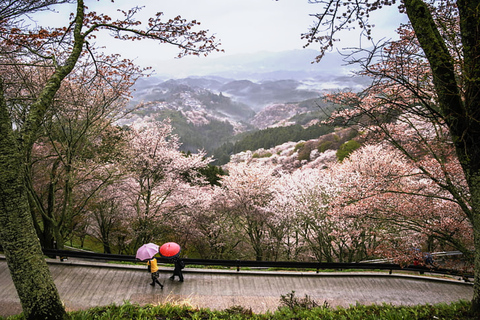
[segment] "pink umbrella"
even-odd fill
[[[159,246],[153,243],[148,243],[143,245],[138,249],[136,254],[136,258],[140,260],[148,260],[152,258],[157,252],[158,254]]]
[[[181,246],[176,243],[172,242],[169,242],[164,244],[160,247],[159,252],[162,257],[169,258],[173,258],[178,256],[181,250]]]

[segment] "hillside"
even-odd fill
[[[333,127],[315,124],[303,127],[299,124],[291,124],[293,125],[285,126],[273,127],[243,134],[236,137],[238,139],[234,142],[228,142],[224,144],[219,148],[213,151],[213,155],[216,160],[215,164],[220,165],[227,164],[230,160],[230,155],[250,150],[267,149],[290,142],[315,139],[333,131]]]
[[[130,107],[143,104],[142,108],[134,113],[130,119],[120,122],[120,125],[147,119],[171,119],[175,134],[179,135],[183,150],[195,152],[199,149],[204,149],[211,155],[222,158],[223,163],[231,154],[246,150],[248,143],[242,140],[250,134],[274,128],[290,128],[283,130],[273,141],[271,131],[257,133],[255,137],[256,145],[249,145],[249,148],[270,148],[274,142],[281,144],[287,141],[309,140],[326,133],[325,129],[307,129],[323,119],[331,112],[321,98],[326,93],[337,90],[357,90],[362,89],[365,79],[348,75],[348,70],[342,69],[340,61],[332,55],[327,57],[321,65],[310,63],[315,55],[313,50],[294,50],[289,52],[273,53],[266,52],[255,56],[238,56],[237,60],[225,59],[231,66],[236,65],[243,71],[241,73],[227,66],[222,67],[223,72],[202,76],[192,76],[184,78],[164,78],[160,76],[141,79],[135,85]],[[284,132],[290,129],[294,130],[288,134]],[[300,135],[296,130],[305,130]]]
[[[191,77],[180,79],[172,79],[164,80],[160,78],[152,78],[142,79],[135,87],[133,104],[143,101],[162,101],[182,92],[189,92],[205,90],[213,94],[221,95],[243,105],[247,105],[256,112],[260,111],[267,106],[273,103],[295,102],[320,97],[323,92],[311,84],[316,81],[311,79],[303,81],[288,79],[290,80],[269,80],[255,81],[246,79],[238,80],[227,78],[208,76],[205,77]]]
[[[143,107],[134,113],[129,122],[140,121],[144,118],[162,120],[169,117],[174,128],[174,133],[178,134],[182,143],[182,150],[195,152],[199,149],[204,149],[211,154],[222,145],[240,140],[243,134],[273,127],[286,127],[294,125],[300,125],[306,128],[314,124],[326,114],[326,106],[318,98],[304,99],[313,96],[318,96],[319,92],[293,89],[301,83],[290,81],[274,81],[254,84],[250,81],[231,81],[219,78],[188,78],[173,80],[143,82],[139,85],[131,104],[145,103]],[[263,107],[255,111],[248,104],[238,101],[243,98],[257,101]],[[292,96],[301,100],[285,103],[271,102],[277,92],[280,100]],[[288,86],[291,90],[287,91]]]
[[[230,162],[252,162],[267,163],[276,167],[276,170],[288,171],[292,171],[301,167],[309,167],[313,168],[329,166],[330,163],[338,160],[342,160],[349,154],[356,149],[360,147],[363,141],[358,134],[357,128],[352,127],[347,128],[338,128],[334,131],[323,135],[315,139],[286,142],[267,149],[263,148],[255,150],[247,150],[231,155]]]

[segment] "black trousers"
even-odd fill
[[[152,281],[152,285],[154,285],[156,283],[160,285],[160,286],[164,286],[159,282],[158,277],[159,279],[159,271],[155,271],[157,272],[152,272],[151,275]]]
[[[184,277],[183,279],[183,274],[181,270],[181,268],[175,268],[173,274],[173,276],[171,278],[173,279],[176,275],[179,276],[180,281],[183,281]]]

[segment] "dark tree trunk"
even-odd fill
[[[84,14],[84,5],[83,0],[77,0],[77,14],[74,28],[75,42],[71,54],[63,66],[58,67],[48,80],[36,101],[31,106],[21,129],[14,131],[5,97],[2,79],[0,79],[0,243],[4,249],[7,263],[23,309],[25,319],[65,319],[67,315],[42,252],[39,239],[36,234],[30,209],[25,178],[26,174],[28,159],[47,110],[50,106],[63,80],[73,69],[81,54],[84,42],[81,32]]]
[[[464,62],[462,71],[464,80],[463,87],[463,97],[460,91],[460,86],[457,82],[453,60],[435,24],[431,14],[425,2],[420,0],[404,0],[405,8],[418,40],[430,64],[434,80],[435,90],[437,94],[442,115],[450,131],[459,161],[465,174],[470,194],[470,209],[464,210],[472,225],[475,244],[474,262],[475,274],[474,293],[472,303],[474,311],[480,311],[480,140],[480,18],[480,0],[460,0],[456,2],[460,15],[460,27]]]
[[[27,319],[63,319],[66,314],[58,293],[45,260],[36,234],[31,215],[24,180],[25,171],[23,154],[17,144],[3,96],[3,87],[0,80],[0,227],[0,243],[3,247],[10,272],[23,308],[24,314]]]

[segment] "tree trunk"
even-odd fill
[[[42,252],[39,240],[36,235],[30,210],[25,180],[26,176],[26,166],[33,146],[47,110],[50,106],[63,80],[72,70],[79,58],[83,48],[84,40],[81,33],[84,5],[83,0],[78,0],[74,34],[75,42],[71,54],[66,61],[64,67],[58,67],[48,80],[36,101],[32,104],[21,129],[15,132],[10,117],[4,94],[4,89],[2,79],[0,79],[0,244],[3,246],[8,266],[22,306],[25,319],[62,319],[67,317],[66,313]]]
[[[63,319],[66,314],[58,293],[43,255],[34,230],[22,182],[10,183],[10,187],[7,191],[2,177],[2,195],[1,200],[2,204],[0,222],[3,227],[1,238],[11,275],[21,302],[23,311],[26,319]],[[0,168],[2,172],[4,168],[3,162]]]
[[[474,279],[474,291],[472,301],[472,309],[478,312],[480,309],[480,271],[479,273],[480,267],[480,250],[476,249],[474,255],[474,268],[475,272]],[[474,238],[475,248],[480,248],[480,215],[476,213],[476,219],[474,229]]]
[[[475,249],[474,256],[474,291],[472,301],[472,309],[477,312],[480,312],[480,171],[475,176],[469,179],[469,189],[471,194],[472,202],[472,220],[474,240]]]
[[[105,240],[103,243],[104,253],[109,254],[113,253],[111,251],[111,250],[109,242],[105,242]]]
[[[62,319],[67,316],[45,260],[36,234],[31,215],[24,181],[25,173],[23,153],[18,148],[3,96],[3,87],[0,79],[0,243],[3,247],[13,282],[18,293],[26,319]]]
[[[407,14],[416,34],[418,40],[429,62],[432,71],[434,84],[442,116],[449,128],[459,161],[463,169],[471,197],[469,204],[470,208],[464,209],[465,213],[472,225],[475,245],[474,262],[475,279],[472,306],[474,311],[480,312],[480,172],[480,145],[477,140],[480,135],[480,95],[480,59],[478,53],[480,49],[480,0],[460,0],[456,2],[459,11],[464,63],[462,71],[465,83],[463,84],[464,94],[462,98],[457,81],[453,60],[437,28],[427,5],[422,0],[405,0],[404,2]]]
[[[60,231],[60,227],[58,226],[53,226],[55,227],[54,231],[55,239],[56,249],[63,250],[65,247],[65,241],[63,236],[61,232]]]

